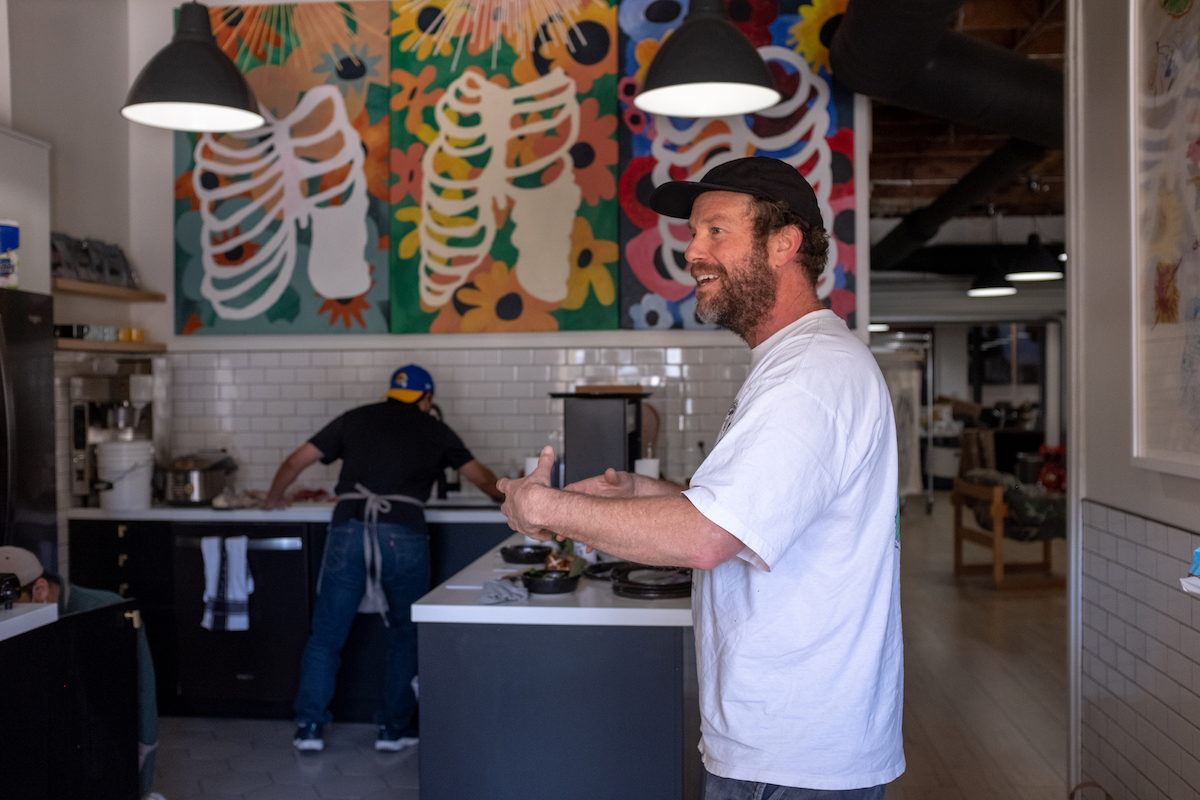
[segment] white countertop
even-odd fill
[[[283,509],[270,510],[254,509],[215,509],[208,507],[156,506],[148,509],[119,511],[96,508],[73,508],[67,510],[67,518],[75,520],[105,520],[217,522],[251,522],[270,523],[307,522],[328,523],[332,515],[333,503],[297,503]],[[486,498],[465,497],[442,500],[430,499],[425,508],[425,518],[428,523],[506,523],[506,518],[500,512],[497,504]]]
[[[501,546],[524,543],[524,537],[515,534],[412,605],[413,622],[622,626],[692,627],[690,598],[667,600],[632,600],[614,595],[610,583],[582,577],[575,592],[552,595],[529,594],[528,599],[493,605],[480,605],[478,601],[486,581],[528,569],[530,565],[505,563],[499,553]]]
[[[58,621],[58,608],[56,603],[16,603],[11,610],[6,610],[0,605],[0,641],[7,639],[37,628]]]

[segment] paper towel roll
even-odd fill
[[[634,464],[634,470],[636,474],[642,475],[658,479],[659,477],[660,466],[658,458],[645,458],[641,459],[637,459]]]

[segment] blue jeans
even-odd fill
[[[353,520],[329,529],[324,552],[311,633],[303,654],[300,686],[294,707],[297,723],[327,723],[332,719],[327,707],[334,693],[341,652],[364,594],[367,575],[364,559],[362,521]],[[410,605],[429,591],[430,579],[429,537],[424,526],[418,528],[392,523],[379,523],[377,527],[382,559],[382,587],[389,603],[384,698],[384,707],[374,716],[378,724],[410,726],[417,700],[410,684],[417,671],[417,629],[411,618]]]
[[[820,790],[779,786],[768,784],[737,780],[719,777],[705,771],[703,800],[884,800],[886,785],[850,790]]]

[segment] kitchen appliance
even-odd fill
[[[84,505],[96,505],[98,481],[96,446],[104,442],[121,441],[152,441],[158,462],[170,451],[169,432],[169,411],[166,358],[132,358],[117,361],[117,375],[85,375],[71,377],[69,381],[69,404],[71,465],[70,478],[72,495],[85,499]]]
[[[213,451],[203,451],[175,458],[171,468],[165,471],[166,480],[165,499],[170,505],[211,505],[213,499],[220,494],[230,482],[230,477],[238,468],[232,457],[224,450]]]
[[[573,393],[552,393],[550,397],[563,399],[564,417],[564,454],[565,465],[563,485],[604,473],[609,467],[622,471],[634,472],[634,462],[642,456],[642,400],[651,394],[642,392],[640,386],[616,387],[580,387]],[[601,388],[607,391],[594,391]]]
[[[662,566],[650,566],[633,563],[624,563],[613,568],[610,573],[614,595],[634,599],[648,600],[657,599],[677,599],[691,596],[692,574],[689,568]]]
[[[52,300],[50,296],[9,289],[0,290],[0,527],[0,543],[22,547],[34,552],[47,570],[57,572],[57,532],[55,483],[54,376],[54,341]]]

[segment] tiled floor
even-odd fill
[[[376,728],[368,724],[336,724],[326,728],[326,749],[318,753],[297,751],[291,746],[292,723],[281,721],[180,718],[163,718],[154,790],[171,800],[329,800],[347,798],[368,800],[418,800],[417,747],[394,754],[374,751]]]
[[[1061,588],[995,592],[984,578],[954,582],[951,555],[951,512],[947,493],[939,493],[932,515],[926,516],[923,502],[909,502],[902,519],[902,595],[906,657],[904,731],[908,771],[888,789],[888,800],[1059,800],[1065,796],[1067,704],[1065,594]],[[340,724],[327,728],[325,752],[300,754],[291,747],[292,724],[272,721],[164,718],[156,787],[168,800],[323,800],[327,798],[380,798],[417,800],[418,776],[416,747],[396,754],[375,753],[372,725]],[[1030,559],[1038,555],[1038,545],[1013,545],[1011,553],[1031,548]],[[985,556],[979,548],[969,558]]]

